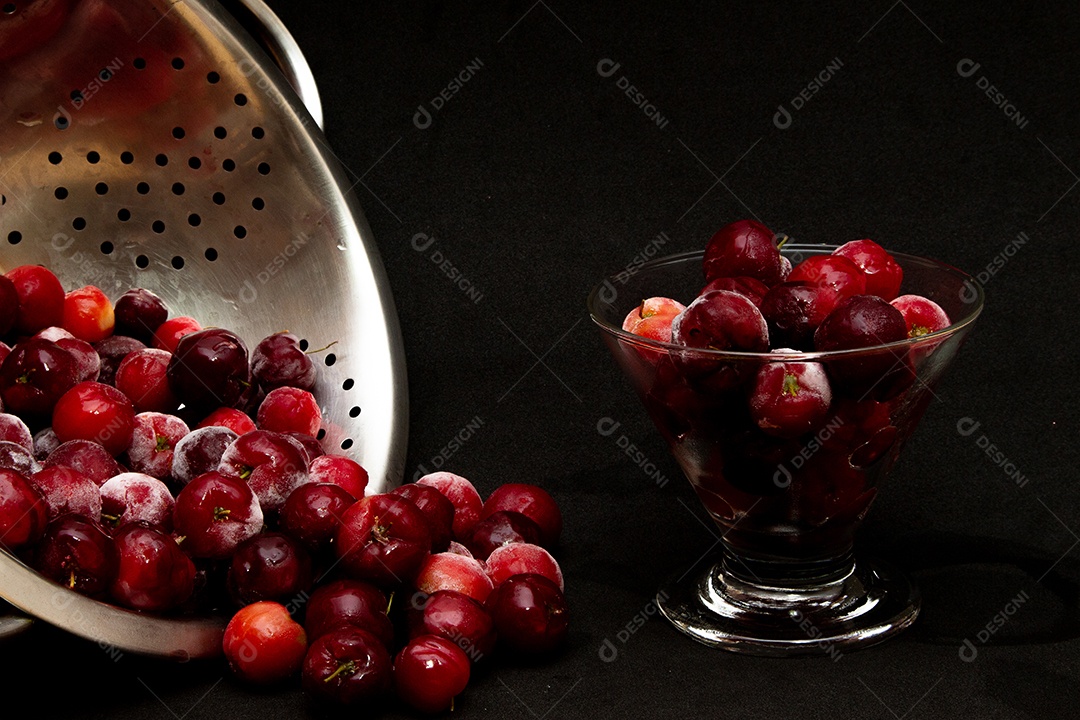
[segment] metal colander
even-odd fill
[[[287,78],[310,78],[310,73],[283,62],[284,74],[231,14],[212,0],[78,0],[53,36],[31,51],[0,64],[0,272],[22,264],[44,264],[54,271],[67,289],[93,283],[113,298],[133,286],[159,293],[174,313],[237,332],[251,347],[267,334],[289,329],[313,349],[330,347],[313,357],[320,366],[316,391],[325,417],[320,439],[327,451],[348,454],[362,463],[371,475],[370,492],[387,490],[401,482],[407,433],[407,395],[402,345],[393,302],[369,229],[351,192],[352,184]],[[220,653],[219,620],[161,620],[100,604],[46,582],[9,555],[0,552],[0,594],[18,608],[89,639],[133,652],[190,657]],[[247,12],[277,21],[257,0],[245,0]],[[310,82],[299,88],[310,100],[314,89]]]

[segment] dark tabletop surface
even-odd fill
[[[1074,230],[1080,217],[1080,135],[1076,134],[1079,6],[1063,3],[970,4],[883,0],[865,3],[688,3],[678,7],[596,3],[303,3],[275,0],[271,4],[295,35],[320,85],[330,143],[349,170],[385,263],[401,319],[409,368],[411,411],[408,475],[438,465],[471,478],[484,495],[505,481],[540,483],[559,500],[566,518],[560,560],[574,614],[569,646],[558,658],[534,667],[501,660],[479,670],[456,708],[458,717],[1022,718],[1071,716],[1080,701],[1080,510]],[[807,243],[872,237],[891,248],[934,257],[986,278],[987,308],[858,536],[859,545],[910,571],[923,589],[923,612],[913,629],[883,645],[841,656],[776,660],[735,655],[696,644],[656,617],[629,633],[665,577],[692,567],[714,540],[705,516],[586,315],[584,300],[594,282],[628,263],[664,233],[663,253],[699,249],[718,226],[750,215]],[[28,699],[37,715],[97,718],[299,718],[312,713],[296,685],[254,692],[227,676],[221,663],[177,665],[128,657],[110,663],[97,647],[43,626],[0,647],[9,700]],[[596,426],[610,417],[670,483],[657,483]],[[437,250],[476,290],[463,291],[430,256]],[[993,619],[1021,594],[1027,598],[999,628]],[[970,436],[956,430],[964,417],[981,424]],[[436,240],[422,253],[414,248],[418,232]],[[606,639],[619,650],[612,662],[600,658]],[[960,658],[965,638],[978,652]]]

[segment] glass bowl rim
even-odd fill
[[[974,289],[975,297],[970,303],[971,309],[967,314],[944,329],[913,338],[861,348],[842,350],[802,352],[754,352],[690,348],[679,344],[654,340],[636,335],[611,324],[602,317],[599,308],[601,294],[609,287],[613,287],[619,276],[628,272],[632,275],[693,259],[703,260],[705,251],[701,249],[664,256],[605,277],[590,292],[587,303],[591,319],[599,328],[621,341],[646,349],[736,360],[816,360],[852,357],[935,345],[973,324],[983,310],[985,295],[983,287],[973,276],[946,263],[927,257],[895,252],[890,253],[895,259],[925,265],[952,275]],[[840,245],[803,243],[788,243],[781,248],[781,252],[811,252],[815,254],[830,254]]]

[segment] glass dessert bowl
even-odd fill
[[[903,269],[903,291],[935,301],[952,319],[948,328],[908,339],[854,350],[742,352],[701,349],[650,339],[622,330],[624,317],[644,298],[694,299],[702,285],[702,251],[658,259],[603,280],[591,293],[587,305],[607,344],[719,531],[721,556],[670,581],[656,597],[661,611],[679,630],[704,643],[747,654],[782,655],[827,652],[879,642],[909,627],[919,612],[919,592],[902,573],[878,561],[855,556],[853,536],[904,445],[933,397],[933,392],[983,307],[982,289],[965,273],[932,260],[896,253],[892,256]],[[762,386],[796,380],[806,386],[821,385],[816,408],[796,408],[780,418],[780,427],[763,421]],[[780,251],[796,265],[809,256],[831,254],[835,246],[795,244]]]

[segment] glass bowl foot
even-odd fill
[[[895,635],[913,623],[919,611],[920,601],[917,589],[903,573],[881,561],[861,559],[852,564],[849,572],[827,582],[802,584],[797,587],[783,587],[746,580],[728,572],[724,560],[716,560],[705,572],[689,573],[664,585],[657,595],[657,603],[662,613],[677,629],[702,643],[738,653],[772,656],[810,655],[821,654],[837,660],[847,651],[875,644]]]

